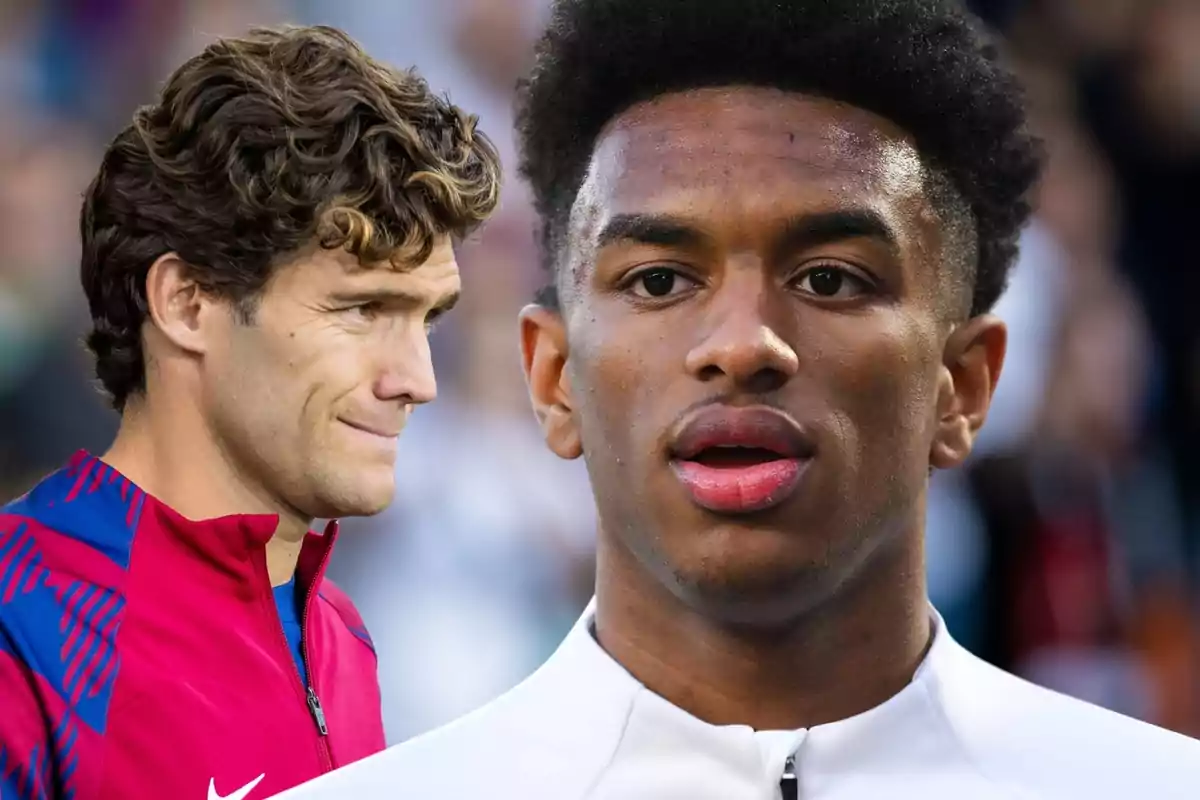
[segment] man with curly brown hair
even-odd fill
[[[495,149],[471,116],[432,93],[420,76],[382,66],[336,29],[317,27],[264,30],[216,42],[173,73],[155,104],[142,108],[108,148],[81,212],[82,279],[95,327],[88,339],[101,385],[123,417],[117,440],[100,459],[84,452],[0,514],[0,798],[176,798],[263,798],[383,748],[375,655],[352,603],[322,575],[338,528],[310,533],[312,520],[378,513],[392,500],[397,439],[412,408],[436,395],[427,333],[460,292],[453,243],[488,217],[497,203],[500,169]]]

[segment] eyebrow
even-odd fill
[[[686,219],[670,215],[632,213],[614,215],[599,232],[597,243],[600,248],[619,243],[631,243],[667,247],[699,247],[709,242],[710,238]]]
[[[376,289],[346,292],[340,292],[335,295],[336,301],[350,303],[368,302],[383,300],[398,302],[407,306],[416,307],[426,305],[429,301],[428,296],[419,293],[411,292],[400,289]],[[433,305],[432,312],[444,313],[452,309],[458,302],[461,296],[461,292],[455,291],[440,297]]]
[[[865,208],[855,208],[794,216],[785,223],[772,248],[781,257],[795,252],[849,239],[866,238],[881,241],[895,256],[900,254],[899,238],[891,225],[876,211]],[[664,247],[701,247],[711,243],[711,237],[688,219],[671,215],[631,213],[614,215],[602,228],[598,237],[598,247],[625,242]]]
[[[775,254],[780,257],[827,244],[861,238],[873,239],[885,245],[892,254],[898,257],[901,251],[899,238],[891,225],[876,211],[864,208],[855,208],[795,216],[786,222],[774,245]]]

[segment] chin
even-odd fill
[[[724,537],[717,535],[711,541],[693,540],[687,552],[678,552],[668,558],[671,589],[684,603],[707,617],[721,620],[732,625],[767,627],[785,624],[806,613],[830,596],[841,582],[841,573],[828,547],[805,547],[793,537],[785,537],[765,531],[739,531],[736,536]]]
[[[337,480],[337,485],[326,485],[321,493],[322,505],[326,506],[328,513],[316,515],[322,518],[357,517],[367,517],[379,514],[390,506],[395,496],[396,490],[394,473],[389,470],[383,475],[380,470],[357,470]],[[352,477],[351,481],[347,481],[344,477]]]

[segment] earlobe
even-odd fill
[[[152,265],[147,273],[146,286],[147,317],[159,334],[183,350],[198,353],[206,350],[202,327],[206,301],[203,291],[191,276],[187,264],[176,254],[172,252],[160,256]]]
[[[575,459],[582,455],[582,443],[575,417],[569,381],[566,369],[568,353],[565,323],[559,313],[540,305],[529,305],[520,312],[520,336],[523,366],[532,405],[548,447],[562,459]]]
[[[981,315],[970,320],[952,333],[946,344],[944,362],[938,389],[938,424],[930,455],[930,465],[941,470],[956,467],[966,461],[972,451],[975,440],[986,419],[1003,364],[1007,342],[1007,332],[1004,322],[990,315]]]

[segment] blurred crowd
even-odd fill
[[[1200,316],[1189,307],[1200,294],[1189,226],[1200,212],[1200,10],[1199,0],[979,0],[969,4],[999,31],[1030,87],[1035,126],[1046,142],[1050,163],[1009,292],[996,311],[1011,324],[1010,354],[991,419],[969,468],[934,478],[928,530],[930,592],[956,638],[992,662],[1051,687],[1200,737]],[[89,322],[77,281],[78,202],[106,143],[179,61],[212,39],[260,24],[321,22],[343,27],[374,55],[399,66],[417,65],[432,84],[478,115],[509,166],[515,162],[509,102],[547,8],[540,0],[0,0],[0,501],[17,495],[80,447],[103,453],[117,422],[92,385],[89,361],[79,341]],[[401,741],[479,705],[515,683],[548,655],[590,596],[594,514],[582,464],[557,461],[542,445],[525,397],[517,353],[516,313],[539,285],[531,209],[520,181],[510,180],[499,215],[459,253],[467,293],[453,320],[434,335],[440,400],[418,411],[401,443],[398,502],[379,518],[349,522],[332,573],[358,602],[378,647],[389,740]]]

